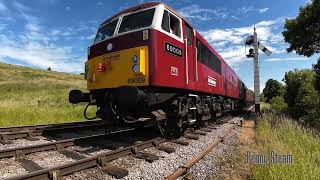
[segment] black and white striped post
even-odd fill
[[[249,52],[250,52],[248,56],[247,54],[247,57],[253,57],[254,59],[254,84],[255,102],[255,112],[258,113],[260,112],[260,72],[259,74],[260,69],[259,54],[259,49],[264,52],[268,57],[272,52],[259,42],[258,41],[257,36],[256,29],[254,26],[254,31],[253,36],[251,35],[247,37],[245,45],[253,45],[253,48],[255,49],[250,49]]]

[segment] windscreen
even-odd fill
[[[148,27],[152,24],[153,16],[154,16],[155,8],[153,8],[143,11],[142,11],[128,15],[123,17],[122,22],[119,29],[118,33],[121,33],[130,31],[143,28]]]
[[[98,32],[97,33],[94,43],[102,41],[112,36],[114,33],[118,20],[119,19],[116,19],[111,21],[106,23],[106,24],[99,28]]]

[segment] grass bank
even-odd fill
[[[85,90],[86,88],[86,83],[82,76],[64,73],[41,70],[11,65],[0,63],[0,126],[12,126],[21,125],[38,124],[55,123],[75,121],[84,119],[83,115],[83,111],[85,104],[71,105],[68,101],[68,93],[70,90],[75,88]]]
[[[258,165],[256,164],[251,166],[252,174],[252,179],[318,179],[320,176],[320,138],[313,132],[303,127],[284,115],[272,113],[265,113],[262,118],[258,121],[258,125],[256,131],[256,149],[252,150],[257,154],[267,154],[270,160],[268,165]],[[292,155],[292,164],[275,164],[271,163],[271,151],[285,155]]]

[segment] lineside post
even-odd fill
[[[255,102],[255,112],[258,113],[260,112],[260,81],[259,70],[260,66],[259,61],[258,55],[259,56],[258,42],[257,37],[256,29],[254,26],[254,34],[253,38],[254,50],[254,84]]]

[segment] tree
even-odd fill
[[[47,67],[49,68],[46,70],[51,71],[51,67]]]
[[[320,94],[320,59],[319,57],[317,64],[314,64],[313,66],[313,70],[315,74],[315,80],[316,78],[315,82],[316,80],[315,84],[315,88],[319,91]]]
[[[263,94],[266,102],[270,102],[270,100],[274,97],[279,96],[283,96],[284,92],[284,88],[282,84],[276,80],[270,79],[266,82],[266,85],[264,89],[263,90]]]
[[[274,97],[270,100],[271,108],[275,110],[282,111],[286,111],[287,107],[287,104],[285,102],[283,97],[281,96],[278,96]]]
[[[295,116],[298,117],[302,117],[302,118],[306,124],[314,127],[318,127],[319,129],[320,121],[319,122],[320,114],[320,97],[318,93],[312,84],[307,82],[303,82],[298,91],[298,94],[295,101],[296,101],[296,107]]]
[[[309,57],[315,53],[320,53],[320,0],[313,0],[304,7],[300,7],[300,11],[297,17],[293,19],[285,19],[285,28],[286,30],[282,33],[286,42],[290,44],[290,48],[287,48],[287,52],[292,52],[293,50],[300,55],[304,55]]]
[[[314,73],[314,72],[308,69],[304,69],[300,70],[295,69],[294,71],[290,71],[286,73],[284,79],[282,80],[286,83],[285,90],[285,96],[284,94],[285,102],[287,103],[290,114],[294,116],[295,117],[299,117],[302,115],[300,111],[301,106],[297,106],[296,102],[300,100],[302,98],[297,98],[298,95],[303,96],[304,92],[300,92],[300,87],[303,86],[310,87],[314,87],[315,78]]]
[[[298,93],[298,91],[303,81],[304,82],[308,82],[312,84],[313,84],[315,77],[314,79],[314,74],[311,70],[307,69],[303,69],[299,70],[298,69],[294,69],[293,71],[286,72],[283,80],[285,83],[286,84],[285,89],[285,99],[288,105],[288,107],[293,107],[295,104],[295,99]]]

